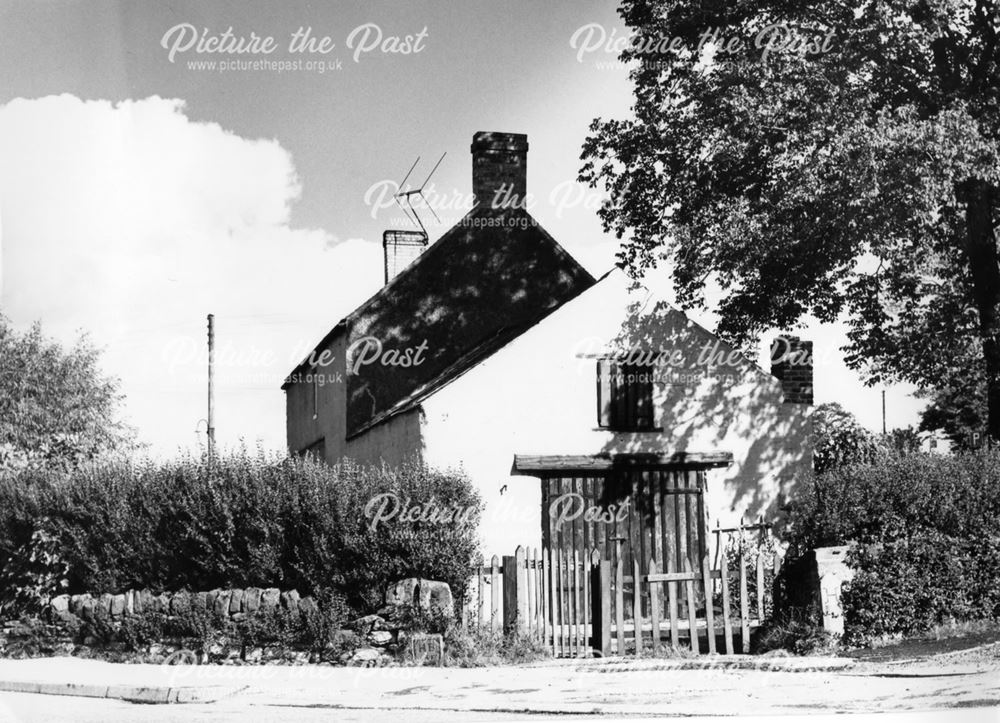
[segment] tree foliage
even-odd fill
[[[849,464],[872,462],[882,450],[875,436],[860,424],[852,414],[835,402],[817,406],[813,416],[815,440],[813,458],[814,469],[818,473]]]
[[[920,429],[924,431],[942,430],[949,438],[954,446],[963,449],[969,449],[981,445],[984,440],[984,431],[986,427],[986,391],[981,374],[973,374],[971,379],[957,378],[953,380],[944,380],[937,388],[930,390],[925,394],[929,404],[921,411]],[[976,439],[980,440],[978,445],[974,443]]]
[[[69,349],[45,336],[38,322],[23,334],[15,330],[7,319],[0,314],[0,470],[39,464],[51,466],[71,466],[111,450],[120,450],[134,445],[134,430],[122,421],[120,414],[123,397],[120,393],[118,380],[104,375],[100,368],[100,353],[84,334]]]
[[[707,3],[691,0],[624,0],[620,13],[636,36],[621,58],[633,62],[634,118],[595,120],[583,150],[581,180],[607,188],[609,198],[600,212],[605,226],[623,240],[620,261],[637,276],[661,264],[670,267],[679,300],[687,307],[705,306],[707,286],[715,283],[724,291],[717,307],[720,334],[739,344],[750,344],[764,329],[793,327],[807,314],[825,323],[846,317],[851,325],[846,360],[870,381],[903,380],[927,389],[981,372],[987,392],[990,433],[1000,437],[1000,273],[995,236],[1000,172],[1000,54],[998,4],[990,0],[850,1],[845,2],[764,0]],[[712,54],[704,42],[706,32],[737,41]],[[680,38],[672,47],[655,43],[660,38]],[[791,36],[810,42],[789,45]]]

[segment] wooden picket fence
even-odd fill
[[[598,551],[594,550],[587,561],[581,560],[579,553],[529,549],[519,546],[513,556],[493,557],[489,564],[474,569],[462,617],[464,626],[474,625],[497,632],[515,629],[541,640],[558,657],[583,657],[591,655],[591,639],[594,627],[593,612],[593,570],[601,563]]]
[[[463,624],[497,632],[516,630],[536,638],[557,657],[582,657],[656,653],[667,647],[701,652],[749,653],[751,632],[767,618],[771,594],[766,572],[776,573],[781,560],[777,554],[769,566],[759,551],[750,562],[744,545],[728,546],[734,535],[766,535],[767,524],[743,525],[713,530],[716,542],[715,564],[710,564],[707,552],[701,558],[701,569],[678,572],[660,572],[660,563],[652,556],[644,573],[637,561],[626,571],[620,553],[614,570],[597,548],[581,556],[578,552],[518,547],[513,556],[493,557],[488,564],[474,569],[462,614]],[[734,550],[732,561],[726,548]]]

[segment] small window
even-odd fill
[[[653,430],[652,367],[645,365],[621,364],[609,359],[600,359],[597,364],[597,385],[598,421],[599,427],[619,431],[646,431]]]

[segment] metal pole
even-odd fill
[[[885,435],[886,433],[886,405],[885,388],[882,391],[882,434]]]
[[[214,355],[215,351],[214,346],[214,314],[208,314],[208,402],[207,425],[207,445],[208,455],[210,460],[214,453],[215,432],[214,421]]]

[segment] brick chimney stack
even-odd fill
[[[781,381],[785,403],[813,404],[813,343],[794,336],[779,336],[773,342],[771,348],[771,374]]]
[[[501,205],[505,202],[509,205],[525,208],[526,174],[528,143],[526,134],[521,134],[479,131],[474,135],[471,147],[473,168],[472,174],[473,191],[478,205],[491,206],[495,201]]]

